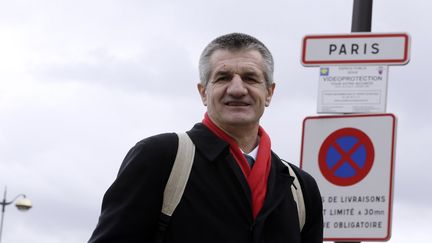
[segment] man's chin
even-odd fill
[[[241,127],[246,126],[258,124],[258,121],[255,121],[257,120],[250,117],[244,116],[234,116],[236,117],[231,117],[227,118],[223,121],[224,123],[230,126],[237,126]]]

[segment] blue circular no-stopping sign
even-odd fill
[[[358,129],[349,127],[340,129],[330,134],[321,145],[318,157],[319,167],[322,174],[329,182],[339,186],[348,186],[353,185],[365,178],[371,169],[374,161],[374,148],[370,138],[365,133]]]

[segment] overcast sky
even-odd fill
[[[163,132],[178,132],[187,130],[202,119],[205,110],[196,91],[198,56],[206,44],[219,35],[231,32],[243,32],[255,36],[264,42],[274,55],[276,88],[273,100],[261,122],[272,138],[273,149],[282,157],[294,163],[299,164],[302,122],[305,117],[317,115],[316,105],[319,69],[315,67],[304,68],[299,62],[302,36],[309,34],[349,33],[351,29],[352,0],[261,1],[253,0],[243,1],[221,0],[217,1],[87,0],[9,0],[0,0],[0,194],[7,185],[9,200],[20,193],[26,193],[35,206],[25,214],[8,205],[5,216],[2,243],[42,242],[47,243],[80,243],[88,240],[97,222],[102,196],[114,179],[123,157],[136,142],[148,136]],[[432,242],[430,231],[432,224],[431,157],[428,153],[432,132],[430,64],[432,36],[430,29],[432,2],[425,0],[374,0],[372,32],[408,32],[412,37],[411,60],[407,66],[390,66],[389,73],[387,111],[396,115],[398,119],[392,243],[418,242]]]

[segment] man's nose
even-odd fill
[[[246,95],[248,91],[246,85],[243,81],[240,75],[236,74],[235,74],[229,84],[227,91],[228,94],[234,96],[242,96]]]

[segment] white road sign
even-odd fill
[[[308,35],[303,38],[301,63],[305,66],[339,65],[346,64],[363,64],[386,65],[403,65],[409,62],[409,55],[410,39],[407,33],[399,33],[383,34],[371,33],[365,34],[353,33],[351,34],[319,35]]]
[[[396,119],[393,114],[374,114],[367,115],[323,116],[307,117],[304,121],[300,167],[311,174],[316,179],[322,195],[324,220],[324,240],[329,241],[384,241],[390,238],[391,228],[394,162]]]
[[[320,67],[320,73],[318,89],[317,113],[385,113],[386,111],[388,66],[344,66],[338,66]]]

